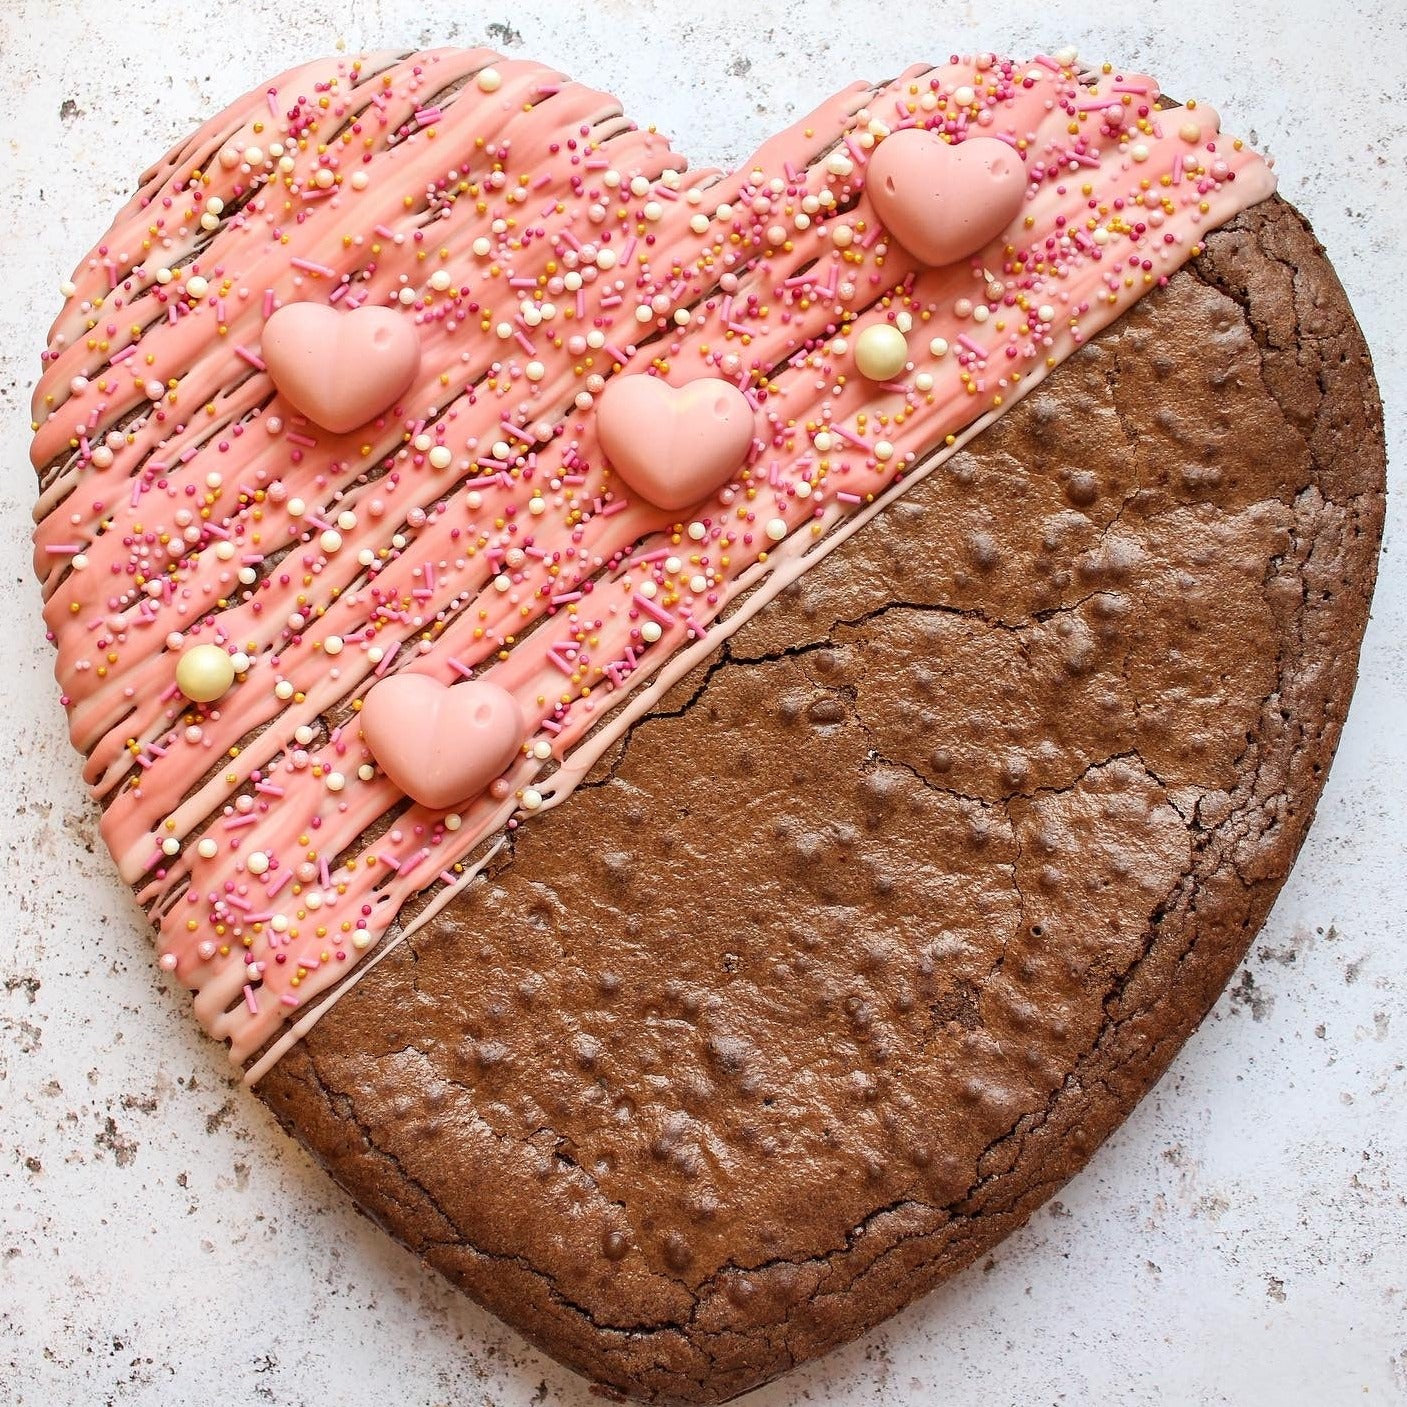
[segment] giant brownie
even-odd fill
[[[1200,256],[1064,365],[1001,421],[808,574],[631,729],[569,804],[522,829],[484,877],[352,989],[258,1086],[282,1122],[390,1233],[549,1353],[611,1389],[650,1401],[718,1402],[872,1326],[1006,1236],[1082,1165],[1161,1074],[1231,975],[1274,900],[1309,826],[1351,695],[1383,530],[1383,421],[1368,354],[1339,283],[1303,218],[1276,196],[1209,237]]]

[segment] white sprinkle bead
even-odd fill
[[[786,537],[788,529],[784,520],[780,518],[772,518],[767,524],[765,530],[767,537],[772,541],[777,542],[782,540]]]
[[[269,856],[263,851],[256,850],[250,853],[245,860],[245,868],[252,875],[261,876],[267,872],[270,866]]]
[[[476,77],[476,84],[483,93],[493,93],[501,87],[502,77],[498,70],[492,67],[485,67]]]

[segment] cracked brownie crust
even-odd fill
[[[1351,694],[1383,521],[1382,415],[1365,346],[1337,280],[1301,217],[1276,197],[1209,237],[1204,254],[1065,365],[972,445],[803,578],[627,735],[570,803],[533,821],[487,876],[348,993],[259,1086],[281,1121],[388,1231],[548,1352],[611,1389],[653,1401],[718,1402],[873,1326],[1009,1233],[1081,1166],[1160,1074],[1216,997],[1263,920],[1307,831]]]

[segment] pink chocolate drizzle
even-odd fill
[[[34,461],[45,473],[34,542],[65,702],[114,857],[158,925],[161,963],[193,991],[199,1020],[246,1062],[392,934],[423,920],[466,883],[507,828],[564,799],[614,737],[768,599],[1194,254],[1199,237],[1274,189],[1269,169],[1200,107],[1156,111],[1157,85],[1137,75],[975,56],[839,93],[731,174],[686,171],[663,137],[630,126],[614,102],[543,67],[477,50],[331,60],[294,70],[233,105],[160,162],[68,285],[34,397]],[[863,187],[868,155],[890,130],[919,125],[1004,139],[1020,153],[1030,181],[1019,217],[972,260],[926,270],[886,237]],[[376,768],[356,726],[359,703],[380,678],[411,669],[445,682],[484,677],[515,697],[528,729],[517,759],[490,789],[449,815],[412,802]],[[748,397],[756,427],[745,465],[723,489],[681,514],[633,496],[600,451],[591,406],[610,376],[726,377]],[[420,373],[396,405],[356,431],[336,436],[301,419],[276,393],[259,355],[262,324],[285,301],[394,307],[421,337]],[[182,648],[207,641],[226,647],[244,668],[225,698],[189,705],[173,683]],[[907,331],[911,366],[878,387],[852,368],[853,339],[881,320]]]

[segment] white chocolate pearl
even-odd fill
[[[529,811],[538,809],[541,805],[543,799],[541,794],[536,788],[528,787],[522,794],[521,803],[524,809]]]
[[[452,451],[446,445],[437,445],[429,451],[428,460],[432,467],[439,469],[444,469],[449,467],[453,459]]]
[[[345,776],[339,772],[334,771],[327,774],[326,779],[326,785],[328,790],[334,792],[339,792],[344,789],[346,782]]]
[[[946,339],[939,337],[935,337],[930,341],[929,348],[930,353],[936,358],[942,358],[948,353],[949,345]]]
[[[476,84],[483,93],[491,93],[497,91],[502,83],[501,74],[494,67],[487,67],[479,72],[476,78]]]
[[[178,854],[180,850],[180,842],[175,837],[169,836],[164,838],[161,844],[161,849],[163,854],[169,857]]]
[[[341,534],[335,530],[327,529],[321,535],[319,541],[323,551],[330,554],[336,552],[341,548],[343,541]]]
[[[857,369],[868,379],[881,382],[891,380],[903,371],[908,357],[908,349],[903,333],[896,327],[887,323],[879,323],[867,327],[856,340],[854,356]]]
[[[200,840],[197,846],[197,852],[200,857],[206,859],[214,858],[218,852],[218,843],[213,838],[205,837]]]
[[[895,452],[893,444],[882,439],[874,445],[874,457],[881,462],[886,462],[892,458]]]
[[[220,646],[212,644],[200,644],[185,650],[177,664],[176,681],[179,689],[191,701],[203,703],[214,702],[223,696],[233,684],[236,671],[229,654]]]
[[[189,278],[184,285],[186,294],[192,299],[200,299],[206,296],[209,290],[209,283],[203,276],[196,275]]]
[[[784,520],[780,518],[772,518],[766,525],[765,531],[768,538],[774,542],[783,540],[787,534],[787,526]]]
[[[335,656],[341,653],[344,647],[344,642],[341,636],[335,635],[330,635],[323,642],[323,652],[330,656]]]
[[[644,623],[641,628],[641,636],[648,643],[655,643],[662,637],[662,628],[659,623],[652,620]]]
[[[250,853],[245,860],[245,868],[251,875],[260,876],[268,871],[270,863],[269,857],[265,852],[256,850]]]
[[[451,275],[445,269],[439,269],[432,274],[429,280],[430,287],[436,291],[443,292],[451,286]]]

